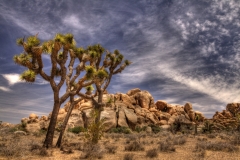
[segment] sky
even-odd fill
[[[105,0],[98,1],[94,0],[40,0],[20,0],[16,1],[0,0],[0,121],[5,121],[13,123],[20,123],[20,118],[27,117],[31,113],[35,113],[40,116],[51,112],[53,105],[53,95],[50,85],[38,75],[35,83],[26,83],[19,80],[19,76],[26,68],[16,65],[12,60],[14,55],[22,53],[24,49],[16,45],[16,39],[38,34],[42,42],[54,38],[56,33],[73,33],[78,47],[84,47],[98,43],[111,52],[117,49],[129,60],[134,62],[120,74],[114,76],[108,88],[108,93],[125,92],[131,89],[138,88],[149,91],[155,100],[164,100],[171,104],[179,104],[183,105],[187,102],[191,102],[194,110],[201,111],[205,116],[210,118],[217,111],[222,111],[228,103],[240,102],[240,15],[240,4],[238,0],[200,0],[196,1],[188,0]],[[45,71],[50,70],[50,60],[48,55],[43,56]],[[62,95],[65,90],[61,90]]]

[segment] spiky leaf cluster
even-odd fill
[[[29,36],[27,39],[27,46],[31,48],[31,47],[35,47],[39,45],[40,44],[40,40],[36,37],[38,36]]]
[[[90,85],[86,87],[85,88],[87,92],[90,92],[94,90],[94,87],[91,85]]]
[[[56,35],[54,39],[55,42],[59,42],[64,45],[68,45],[71,47],[69,48],[74,48],[76,44],[75,39],[74,41],[74,36],[72,34],[68,33],[64,35],[59,33],[57,34]]]
[[[34,82],[35,80],[36,75],[34,71],[30,70],[28,70],[24,71],[20,76],[20,79],[23,80],[25,80],[27,82]]]
[[[85,51],[84,48],[80,47],[81,48],[75,48],[73,49],[75,54],[78,58],[81,58]]]
[[[46,53],[51,54],[53,49],[54,45],[53,41],[49,40],[51,41],[44,42],[42,45],[42,49],[44,53]]]
[[[29,55],[25,53],[21,53],[20,55],[15,55],[13,58],[14,62],[20,65],[26,66],[29,62],[30,64],[31,59],[31,55]]]
[[[101,69],[96,72],[95,77],[100,80],[102,80],[106,78],[108,78],[108,73],[105,69]]]
[[[17,39],[16,43],[18,44],[16,45],[22,46],[24,43],[24,39],[23,38],[19,38],[20,39]]]
[[[126,66],[128,66],[133,62],[128,61],[130,60],[125,60],[124,62]]]
[[[92,79],[94,76],[96,72],[96,69],[92,66],[88,66],[90,65],[86,66],[85,67],[86,75],[87,79]]]

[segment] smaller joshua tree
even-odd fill
[[[132,63],[131,62],[127,60],[123,61],[124,57],[118,50],[115,50],[114,53],[108,52],[107,50],[107,53],[104,59],[103,64],[101,67],[99,63],[96,63],[96,65],[95,75],[93,79],[97,92],[98,97],[96,101],[94,98],[92,98],[94,106],[94,109],[97,116],[95,116],[95,124],[98,124],[100,121],[100,117],[102,109],[103,111],[103,106],[106,104],[103,104],[103,94],[105,90],[106,90],[110,83],[113,75],[120,73],[128,66]],[[96,128],[95,132],[92,132],[93,136],[91,136],[92,138],[92,142],[94,143],[98,143],[98,141],[100,134],[100,129],[96,127]]]
[[[89,60],[89,65],[84,65],[85,74],[82,79],[79,80],[77,84],[71,85],[71,81],[69,77],[71,75],[73,68],[71,65],[69,68],[69,73],[66,79],[67,88],[70,92],[70,106],[68,112],[66,116],[56,145],[59,147],[61,146],[61,141],[67,124],[72,111],[75,105],[83,99],[81,98],[90,99],[93,101],[94,109],[94,114],[95,120],[93,125],[92,123],[91,131],[88,137],[92,137],[92,142],[97,143],[99,138],[101,134],[101,130],[102,126],[100,122],[100,114],[103,106],[102,101],[103,93],[106,89],[110,83],[112,76],[124,70],[126,66],[130,65],[131,63],[130,61],[126,60],[122,63],[124,56],[120,54],[118,50],[115,50],[114,53],[109,53],[111,52],[105,50],[101,45],[97,44],[98,45],[89,46],[85,49],[81,48],[79,51],[78,58],[83,59],[79,61]],[[97,89],[95,95],[91,95],[94,88],[89,84],[94,84]],[[84,94],[79,91],[85,86],[86,93]],[[73,100],[75,95],[82,97],[77,100]],[[94,96],[98,95],[98,100],[96,101]],[[105,52],[106,54],[104,60],[102,57]],[[77,67],[75,72],[79,72],[79,68]],[[104,63],[100,66],[102,58]],[[82,83],[86,81],[88,83]],[[78,65],[81,66],[81,63]]]

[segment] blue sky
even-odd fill
[[[123,72],[114,77],[108,89],[110,93],[121,92],[125,93],[132,88],[138,88],[149,91],[153,96],[155,100],[164,100],[170,103],[183,105],[187,102],[192,102],[194,110],[202,111],[206,117],[211,117],[217,111],[224,109],[227,103],[240,101],[240,65],[240,3],[236,0],[200,0],[196,1],[188,0],[104,0],[100,1],[88,0],[82,0],[76,1],[72,0],[64,1],[57,0],[53,1],[43,0],[21,0],[15,1],[1,0],[0,5],[0,100],[0,120],[19,124],[21,118],[27,116],[33,112],[39,115],[47,115],[52,110],[53,102],[52,92],[49,84],[45,82],[39,76],[34,84],[20,82],[18,76],[26,69],[15,64],[12,60],[13,55],[23,52],[22,48],[15,44],[17,38],[38,34],[42,41],[52,39],[57,32],[66,33],[73,33],[79,47],[84,47],[98,43],[110,51],[117,49],[128,59],[134,63]],[[50,70],[50,58],[46,54],[43,58],[46,72]]]

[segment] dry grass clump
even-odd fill
[[[216,138],[216,134],[211,133],[207,135],[207,137],[212,139],[215,138]]]
[[[224,151],[231,152],[238,151],[238,147],[235,146],[229,143],[225,142],[198,142],[195,147],[196,150],[202,149],[205,150],[220,151]]]
[[[48,149],[41,147],[43,146],[38,143],[34,142],[33,142],[29,145],[30,147],[29,151],[34,154],[39,155],[45,157],[50,156],[50,155],[47,150]]]
[[[104,151],[99,144],[86,143],[84,146],[85,146],[83,150],[83,154],[80,157],[80,159],[102,159],[105,152]]]
[[[123,160],[133,160],[134,158],[134,154],[130,153],[126,153],[123,158]]]
[[[172,139],[174,145],[182,145],[186,143],[187,138],[185,136],[181,135],[182,136],[177,136]]]
[[[116,153],[118,147],[114,145],[106,145],[105,148],[107,151],[107,153],[114,154]]]
[[[144,150],[144,146],[143,148],[140,143],[136,141],[133,141],[133,142],[126,146],[125,147],[125,151],[143,151]]]
[[[232,137],[234,138],[231,140],[231,144],[236,145],[240,145],[240,135],[236,134]]]
[[[151,149],[146,152],[146,157],[153,158],[158,157],[158,150],[154,148],[155,149]]]
[[[28,149],[29,151],[28,142],[29,141],[23,141],[25,142],[18,140],[20,139],[15,139],[19,137],[17,137],[13,138],[15,137],[8,137],[12,139],[9,139],[3,143],[0,144],[0,155],[11,159],[11,157],[23,157],[27,155],[29,155]]]
[[[159,144],[159,150],[163,152],[175,152],[176,150],[173,143],[171,141],[167,140],[163,141],[160,141]]]

